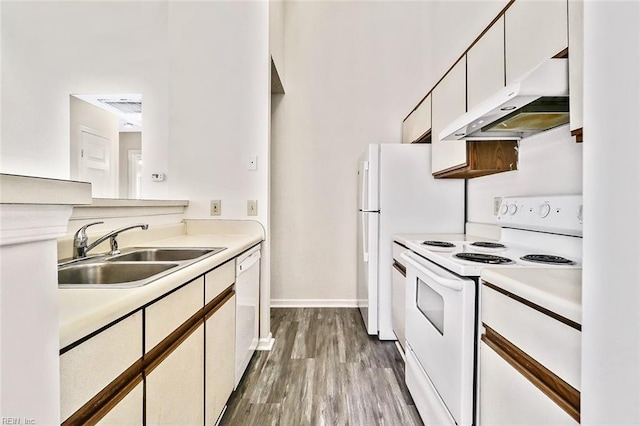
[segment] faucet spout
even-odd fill
[[[119,254],[117,239],[116,239],[119,234],[125,231],[137,228],[144,230],[148,230],[148,224],[142,223],[127,226],[111,231],[99,238],[90,244],[88,244],[88,239],[86,233],[86,228],[92,225],[102,223],[104,222],[96,222],[84,226],[77,231],[74,237],[74,259],[86,257],[87,253],[92,249],[109,238],[111,239],[110,243],[111,249],[109,253],[111,255]]]

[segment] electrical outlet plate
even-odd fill
[[[501,204],[502,197],[494,197],[493,210],[493,214],[494,216],[498,216]]]
[[[250,216],[256,216],[257,214],[257,200],[248,200],[247,203],[247,215]]]
[[[210,210],[210,214],[213,216],[217,216],[221,214],[221,200],[211,200]]]

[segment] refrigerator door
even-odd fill
[[[358,183],[358,210],[365,211],[375,212],[379,211],[379,155],[380,145],[369,145],[361,156],[359,160]]]
[[[377,212],[360,212],[358,214],[358,252],[357,275],[357,294],[358,306],[361,312],[368,334],[373,335],[378,334],[378,237],[379,215]]]

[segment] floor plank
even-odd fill
[[[249,425],[253,426],[274,425],[284,426],[321,425],[423,425],[404,382],[404,363],[393,342],[384,342],[367,335],[358,310],[343,308],[280,308],[271,310],[271,326],[275,341],[273,350],[255,353],[240,384],[229,400],[227,408],[220,425]]]

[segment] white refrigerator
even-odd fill
[[[377,335],[382,340],[396,340],[392,325],[392,239],[394,234],[425,233],[464,233],[465,203],[464,179],[434,179],[431,172],[431,144],[370,144],[359,160],[358,183],[358,242],[357,293],[358,304],[369,335]]]

